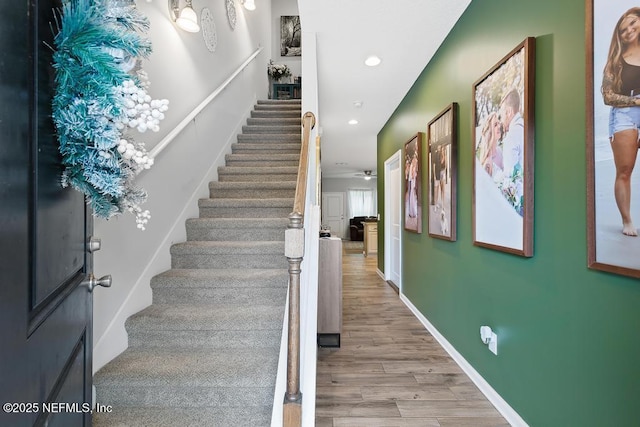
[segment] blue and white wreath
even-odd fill
[[[53,118],[57,133],[64,169],[61,180],[64,187],[69,185],[85,194],[95,216],[106,218],[128,211],[135,215],[138,228],[144,230],[150,216],[148,209],[143,211],[140,205],[146,201],[147,195],[144,190],[135,186],[134,179],[142,170],[151,168],[153,162],[143,144],[135,141],[130,135],[133,130],[140,132],[159,130],[159,124],[168,108],[168,101],[152,99],[147,92],[149,82],[145,72],[140,69],[140,60],[149,56],[152,50],[150,41],[143,35],[149,28],[149,20],[136,9],[133,0],[65,0],[57,22],[59,31],[55,38],[54,66],[56,74],[56,93],[53,100]]]

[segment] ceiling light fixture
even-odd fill
[[[372,171],[370,170],[365,170],[364,173],[364,179],[367,180],[367,181],[372,179]]]
[[[241,4],[245,7],[245,9],[252,11],[256,9],[255,3],[254,0],[241,0]]]
[[[362,108],[363,102],[361,101],[354,101],[353,105],[354,105],[355,108]]]
[[[354,125],[358,124],[358,121],[356,119],[352,119],[348,121],[348,124],[353,125]]]
[[[374,55],[370,56],[365,60],[365,64],[368,66],[373,67],[378,65],[381,63],[381,59],[377,56]]]
[[[198,17],[192,6],[192,0],[186,0],[186,5],[181,11],[179,5],[179,0],[169,0],[170,17],[175,22],[177,26],[185,31],[195,33],[200,31],[200,27],[198,23]]]

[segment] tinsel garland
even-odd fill
[[[158,125],[168,107],[168,100],[153,100],[147,93],[148,79],[139,66],[140,59],[151,54],[151,42],[142,34],[149,30],[149,20],[136,9],[132,0],[66,0],[56,23],[59,31],[54,40],[55,50],[53,58],[56,75],[56,93],[53,100],[53,118],[56,128],[64,169],[61,180],[63,186],[70,185],[85,194],[95,216],[106,218],[128,211],[135,214],[138,228],[144,230],[150,214],[139,207],[148,197],[144,190],[135,186],[134,179],[142,170],[150,168],[153,163],[143,144],[135,141],[128,133],[134,129],[140,132],[159,129]]]

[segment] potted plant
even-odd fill
[[[272,98],[272,92],[273,83],[281,80],[282,78],[289,77],[291,74],[289,67],[285,64],[275,64],[271,59],[268,64],[267,71],[269,78],[269,98]]]

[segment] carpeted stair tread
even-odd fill
[[[214,352],[203,349],[183,348],[156,348],[152,353],[139,348],[128,348],[119,357],[99,371],[94,378],[94,383],[97,387],[102,386],[117,385],[160,387],[168,384],[197,387],[272,387],[275,383],[275,374],[277,370],[278,355],[271,352],[240,352],[235,349],[220,349]]]
[[[251,182],[247,183],[239,182],[221,182],[213,181],[209,183],[209,188],[225,188],[237,190],[241,190],[246,188],[261,189],[294,189],[295,191],[296,182],[289,181],[275,182],[269,182],[255,183]]]
[[[294,198],[254,199],[243,199],[209,198],[209,199],[199,199],[199,218],[287,218],[293,208]]]
[[[284,255],[284,241],[265,241],[255,242],[233,241],[189,241],[171,245],[171,255],[225,254],[238,255],[251,255],[267,253]]]
[[[193,241],[284,241],[285,230],[289,221],[285,216],[278,218],[194,218],[186,220],[187,241]]]
[[[150,348],[165,347],[169,341],[172,345],[184,348],[215,349],[221,348],[228,349],[236,349],[240,351],[254,351],[258,349],[277,352],[279,350],[282,331],[277,329],[269,330],[180,330],[143,330],[139,331],[133,330],[129,332],[129,347]]]
[[[245,134],[289,134],[291,135],[296,134],[301,135],[301,125],[283,125],[275,126],[253,125],[242,125],[242,132]]]
[[[231,147],[233,154],[252,154],[257,153],[272,154],[276,154],[280,153],[285,154],[295,154],[299,155],[300,151],[300,144],[274,144],[252,143],[232,143]]]
[[[268,110],[255,110],[251,112],[251,118],[301,118],[301,110],[297,109],[291,109],[287,110],[276,110],[272,111]]]
[[[257,118],[252,117],[247,119],[247,125],[251,126],[255,125],[260,126],[295,126],[300,128],[303,120],[299,117],[291,118],[283,117]]]
[[[259,228],[275,228],[282,231],[285,230],[289,222],[288,218],[191,218],[186,220],[187,227],[196,228],[227,229],[239,229],[250,228],[254,229]]]
[[[127,331],[146,330],[173,331],[188,330],[194,331],[241,330],[276,330],[281,331],[286,295],[286,289],[266,289],[274,294],[260,299],[261,295],[257,293],[253,304],[243,307],[237,304],[226,305],[222,304],[210,304],[203,300],[193,304],[153,304],[128,318],[125,324]]]
[[[219,305],[237,306],[241,311],[244,305],[245,307],[254,304],[258,304],[265,305],[269,304],[276,305],[283,305],[284,297],[287,291],[280,287],[264,287],[257,285],[253,287],[234,288],[222,287],[161,288],[154,290],[153,299],[153,305],[174,304],[185,304],[214,306]]]
[[[301,145],[301,133],[283,133],[273,132],[271,133],[263,133],[241,134],[237,136],[237,142],[241,144],[248,143],[273,144],[292,144]]]
[[[282,198],[260,199],[253,199],[213,198],[208,198],[206,199],[199,199],[198,204],[200,208],[227,207],[250,208],[265,208],[270,207],[275,208],[286,207],[293,208],[294,198]]]
[[[270,425],[272,407],[267,405],[259,407],[233,406],[186,408],[180,407],[120,408],[111,414],[93,414],[93,427],[196,427],[232,427],[265,426]],[[252,394],[248,390],[245,394]]]
[[[288,271],[284,269],[229,269],[171,269],[153,277],[151,281],[151,286],[154,291],[161,288],[213,288],[217,287],[240,288],[260,286],[263,287],[287,287]]]
[[[283,162],[295,162],[296,167],[299,161],[299,154],[260,154],[250,153],[248,154],[228,154],[225,156],[227,164],[232,163],[236,164],[237,163],[242,164],[246,162],[275,163],[276,166]]]
[[[272,182],[209,182],[210,198],[237,198],[241,199],[256,198],[286,198],[295,196],[295,191],[296,181],[276,181]]]
[[[284,241],[263,241],[259,242],[249,241],[189,241],[182,243],[174,244],[171,248],[171,268],[202,268],[206,269],[217,268],[261,268],[286,268],[288,264],[284,255]]]
[[[298,167],[292,166],[283,166],[261,167],[252,167],[230,166],[224,166],[218,168],[218,174],[236,174],[241,175],[252,174],[261,175],[280,174],[278,175],[287,174],[292,174],[297,175]]]

